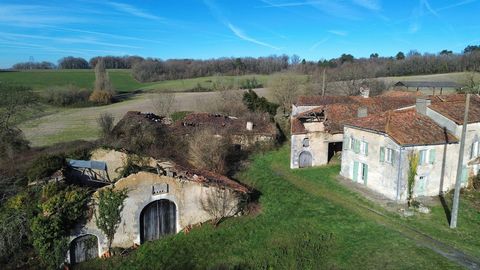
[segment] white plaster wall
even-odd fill
[[[368,142],[368,156],[361,154],[357,154],[352,150],[343,150],[342,155],[341,175],[349,179],[353,179],[353,162],[357,161],[368,165],[368,172],[367,187],[380,193],[391,199],[401,201],[405,201],[407,197],[407,181],[409,165],[408,160],[408,155],[411,151],[415,151],[435,149],[435,159],[434,164],[419,165],[417,172],[417,176],[427,176],[425,188],[425,193],[420,195],[427,196],[435,196],[439,194],[441,190],[447,191],[454,187],[456,174],[456,163],[454,162],[458,156],[458,144],[402,147],[392,140],[389,136],[353,128],[345,127],[344,132],[345,136],[352,136],[356,139]],[[384,162],[380,162],[380,147],[390,148],[394,150],[395,160],[394,165]],[[359,182],[364,183],[359,177]]]
[[[292,135],[291,138],[291,159],[290,166],[292,169],[299,168],[298,159],[299,161],[299,156],[302,151],[309,151],[312,156],[312,166],[319,166],[328,164],[328,144],[331,142],[343,142],[343,134],[331,134],[323,132],[309,132],[311,133]],[[309,138],[309,147],[303,147],[303,138]]]
[[[465,140],[465,148],[464,152],[463,165],[467,167],[469,177],[470,176],[476,175],[480,167],[479,165],[467,165],[471,158],[472,145],[476,140],[480,140],[480,123],[472,123],[467,125],[467,132]],[[444,127],[455,136],[460,140],[462,131],[463,125],[458,125],[453,121],[431,109],[429,107],[427,110],[427,115],[438,124],[443,127]],[[458,153],[455,160],[451,159],[451,162],[458,164]],[[459,145],[457,145],[456,152],[459,153]]]

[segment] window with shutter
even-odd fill
[[[380,162],[384,162],[385,160],[385,149],[384,147],[380,147]]]
[[[436,150],[435,149],[431,149],[429,152],[429,164],[434,164],[435,162],[435,158],[436,152],[435,152]]]
[[[426,162],[426,158],[427,150],[420,150],[419,155],[419,163],[420,165],[424,165]]]
[[[345,136],[343,145],[345,150],[348,150],[350,145],[349,138],[350,137],[346,137]]]

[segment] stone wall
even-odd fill
[[[210,212],[205,210],[202,206],[202,201],[218,191],[218,187],[214,186],[210,186],[192,181],[185,180],[146,172],[140,172],[119,180],[115,185],[116,189],[128,188],[128,197],[125,201],[121,222],[114,239],[112,246],[125,248],[141,244],[140,239],[140,219],[142,210],[150,203],[162,199],[166,199],[172,201],[176,206],[176,223],[177,233],[189,225],[205,222],[214,218]],[[93,216],[85,225],[78,228],[76,232],[72,235],[71,240],[79,236],[87,234],[92,234],[98,237],[99,241],[99,254],[104,254],[107,250],[107,240],[103,233],[96,227],[95,220]],[[242,198],[240,194],[229,189],[225,189],[228,191],[227,201],[231,210],[230,215],[234,215],[238,212]],[[164,187],[168,184],[168,192],[161,192],[157,194],[153,194],[153,188],[160,186]]]

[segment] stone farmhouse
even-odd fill
[[[361,96],[303,96],[299,97],[296,103],[292,105],[291,128],[291,149],[290,168],[298,168],[323,165],[328,163],[334,154],[342,150],[343,136],[343,125],[346,121],[371,114],[379,113],[394,109],[415,105],[415,97],[410,95],[394,95],[369,97],[367,91]]]
[[[463,122],[463,114],[465,106],[465,95],[451,95],[449,96],[435,96],[428,99],[417,99],[416,105],[350,120],[344,124],[344,137],[341,167],[341,175],[356,182],[361,183],[393,200],[404,202],[407,198],[407,182],[410,156],[414,154],[418,155],[419,160],[413,193],[413,197],[424,196],[436,196],[453,188],[455,184],[457,175],[457,164],[459,152],[459,143]],[[462,168],[462,186],[467,185],[467,180],[478,173],[479,167],[480,115],[480,97],[474,95],[471,100],[467,129],[465,149]]]

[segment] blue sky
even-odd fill
[[[480,0],[447,1],[443,0],[406,0],[402,1],[384,0],[313,0],[309,1],[293,0],[270,0],[220,1],[154,0],[138,1],[116,0],[108,1],[78,0],[60,1],[56,0],[44,1],[28,0],[18,1],[0,0],[0,67],[5,68],[17,62],[26,61],[33,57],[35,61],[56,61],[61,57],[69,55],[88,58],[99,55],[136,55],[166,59],[171,58],[204,58],[239,56],[264,56],[274,54],[296,54],[309,60],[338,57],[341,53],[349,53],[357,57],[367,57],[375,51],[384,57],[394,55],[399,51],[407,52],[412,49],[422,52],[438,52],[444,48],[459,52],[468,44],[480,44],[480,22],[479,18]]]

